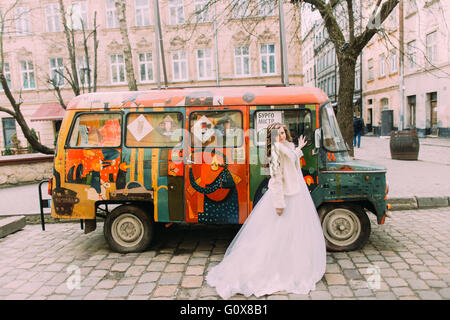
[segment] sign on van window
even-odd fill
[[[98,147],[118,147],[121,143],[121,114],[105,113],[99,114],[91,113],[89,114],[83,114],[78,117],[77,118],[74,126],[72,132],[69,145],[71,147],[91,148]]]
[[[278,111],[273,110],[269,111],[263,111],[257,112],[256,119],[256,128],[258,140],[258,144],[265,144],[266,140],[266,134],[267,134],[266,130],[268,126],[274,123],[282,123],[282,112],[284,111]]]
[[[182,122],[183,118],[182,113],[176,112],[154,112],[152,113],[130,113],[127,118],[127,122],[126,145],[129,147],[174,147],[181,143],[183,138]]]
[[[303,108],[292,108],[289,110],[270,110],[258,111],[256,114],[256,123],[255,127],[257,132],[257,146],[263,146],[266,144],[267,128],[270,124],[278,122],[279,123],[283,123],[288,129],[294,143],[296,144],[300,135],[303,135],[306,139],[309,145],[312,141],[313,136],[312,123],[312,118],[310,110]]]

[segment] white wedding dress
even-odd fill
[[[227,299],[235,294],[240,293],[248,297],[253,294],[257,297],[281,291],[298,294],[308,294],[323,277],[326,267],[326,246],[319,218],[305,181],[301,175],[300,184],[300,192],[284,197],[286,206],[282,215],[278,215],[274,206],[273,191],[269,188],[256,205],[247,219],[229,246],[222,261],[211,269],[206,278],[207,283],[214,288],[223,299]]]

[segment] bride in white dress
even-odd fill
[[[247,219],[229,246],[222,261],[211,269],[206,278],[207,283],[214,288],[224,300],[240,292],[247,297],[253,294],[258,297],[280,291],[298,294],[308,294],[323,277],[326,267],[326,246],[320,222],[313,202],[301,171],[299,159],[303,154],[302,149],[306,144],[304,137],[299,137],[299,146],[295,148],[288,130],[283,124],[275,123],[267,128],[267,155],[270,166],[270,173],[269,188],[256,205]]]

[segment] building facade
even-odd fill
[[[396,8],[384,23],[380,33],[371,40],[364,50],[363,68],[364,72],[363,90],[364,104],[364,119],[368,129],[376,135],[389,135],[392,130],[417,129],[420,137],[428,135],[450,137],[450,115],[449,93],[450,83],[450,30],[447,23],[450,12],[450,1],[432,0],[403,0],[403,3]]]
[[[398,6],[384,22],[380,33],[376,34],[369,42],[363,50],[363,97],[364,101],[363,118],[368,131],[376,135],[390,135],[390,131],[398,129],[400,99],[399,92],[400,75],[399,62],[399,13]]]
[[[134,74],[139,90],[170,87],[282,84],[283,65],[287,66],[289,84],[302,85],[302,60],[300,31],[300,12],[296,6],[284,3],[284,13],[287,62],[282,60],[279,26],[279,11],[276,3],[263,0],[232,0],[219,2],[204,0],[169,0],[159,1],[162,41],[155,36],[157,16],[153,0],[131,0],[126,2],[127,32],[130,41]],[[43,145],[53,146],[64,111],[59,108],[55,92],[49,83],[50,79],[59,85],[65,103],[75,96],[70,86],[70,63],[58,0],[22,0],[12,9],[10,1],[0,1],[0,12],[5,29],[2,35],[3,41],[4,63],[3,71],[13,94],[23,101],[21,109],[29,126],[35,130]],[[88,35],[94,28],[94,13],[96,12],[98,47],[97,91],[117,91],[128,90],[124,51],[116,7],[113,0],[95,0],[75,1],[63,0],[69,27],[75,30],[77,73],[84,91],[88,91],[88,80],[93,81],[93,51],[92,38],[88,39],[88,56],[84,52],[82,26],[86,27]],[[0,113],[0,149],[11,146],[11,137],[16,135],[23,147],[27,145],[19,126],[7,113]],[[157,60],[157,45],[162,45],[164,59]],[[0,105],[8,108],[8,100],[0,92]],[[90,57],[88,64],[86,56]]]
[[[404,128],[416,128],[421,136],[428,135],[450,137],[450,30],[448,24],[450,16],[450,2],[442,0],[428,1],[417,0],[413,1],[405,1],[404,10],[404,47],[405,52],[404,99],[403,116]]]

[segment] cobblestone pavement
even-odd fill
[[[222,259],[227,246],[238,230],[238,226],[199,226],[175,225],[164,231],[147,252],[136,254],[120,254],[111,252],[104,239],[101,224],[94,233],[85,235],[75,223],[47,224],[47,231],[42,232],[39,225],[27,225],[23,230],[0,239],[0,299],[219,299],[214,289],[206,284],[204,277],[208,270]],[[309,295],[298,295],[281,292],[261,298],[266,299],[450,299],[450,238],[449,207],[424,210],[398,211],[382,226],[376,225],[372,217],[372,233],[369,241],[362,250],[345,253],[327,253],[327,273]],[[245,299],[244,295],[236,295],[232,299]]]

